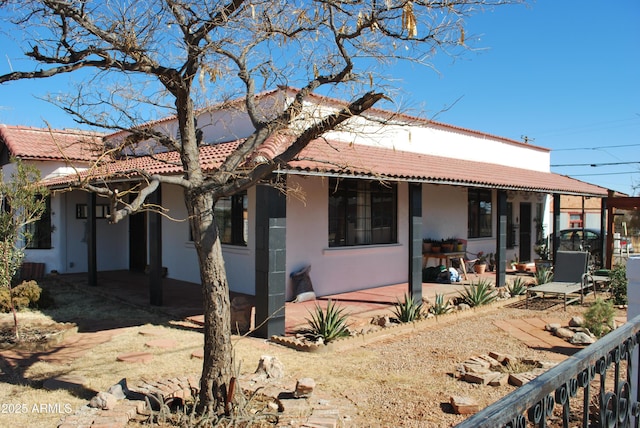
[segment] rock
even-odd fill
[[[452,405],[453,409],[456,414],[473,414],[479,412],[479,406],[477,402],[471,398],[462,396],[450,396],[450,404]]]
[[[504,386],[508,385],[509,381],[509,374],[505,373],[498,373],[497,377],[491,380],[490,380],[488,384],[495,387]]]
[[[311,396],[312,393],[316,385],[315,381],[311,378],[300,378],[296,383],[294,394],[294,398],[305,398]]]
[[[92,398],[89,404],[89,407],[96,408],[104,410],[109,410],[113,409],[116,405],[118,400],[115,396],[107,392],[100,392]]]
[[[574,316],[570,319],[569,324],[569,326],[572,327],[582,327],[584,324],[584,318],[580,316]]]
[[[467,373],[464,375],[464,379],[466,382],[484,385],[495,379],[500,373],[490,371],[486,373]]]
[[[591,336],[590,336],[583,332],[578,332],[573,335],[573,337],[569,340],[571,344],[582,345],[588,345],[594,343],[595,343],[596,339]]]
[[[124,378],[116,384],[110,387],[107,391],[107,392],[115,397],[119,400],[126,398],[128,393],[129,393],[129,390],[127,386],[126,378]]]
[[[457,310],[462,311],[469,310],[471,309],[470,305],[469,305],[465,303],[461,303],[456,306]]]
[[[573,331],[567,328],[562,327],[557,329],[554,333],[557,336],[564,339],[570,339],[573,337],[574,333]]]
[[[560,325],[562,324],[556,323],[550,323],[546,325],[545,326],[545,331],[549,331],[553,333],[563,326]]]
[[[391,325],[390,317],[388,316],[382,316],[380,315],[373,317],[370,323],[381,327],[387,327]]]
[[[266,355],[262,356],[259,362],[258,367],[255,372],[257,374],[262,375],[267,378],[276,379],[280,379],[284,378],[284,366],[281,361],[275,357]]]

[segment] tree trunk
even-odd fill
[[[193,196],[186,196],[187,206],[191,215],[191,225],[195,247],[198,255],[203,294],[204,318],[204,354],[203,367],[200,384],[200,411],[208,411],[220,415],[225,412],[225,403],[234,397],[227,397],[233,367],[232,354],[230,315],[230,304],[229,291],[218,232],[213,213],[214,199],[208,194],[200,194]]]

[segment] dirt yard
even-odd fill
[[[470,314],[464,317],[444,315],[438,321],[408,332],[393,334],[371,341],[352,339],[353,343],[334,352],[306,353],[297,351],[256,338],[234,338],[236,357],[241,373],[253,373],[262,355],[276,356],[285,366],[285,384],[294,387],[296,379],[312,377],[317,384],[314,396],[338,410],[343,427],[451,427],[463,420],[464,416],[454,415],[448,401],[451,395],[460,395],[476,399],[482,408],[514,390],[513,386],[491,387],[466,383],[451,376],[457,364],[471,357],[492,351],[545,361],[558,361],[563,356],[543,350],[534,350],[496,326],[494,321],[532,318],[569,320],[572,315],[583,313],[587,308],[573,305],[565,313],[560,306],[544,310],[530,310],[505,307]],[[125,377],[130,384],[142,378],[157,379],[199,374],[202,362],[191,354],[202,348],[202,336],[197,330],[159,315],[93,296],[65,286],[59,286],[55,291],[56,307],[42,312],[22,313],[20,318],[24,324],[52,321],[77,323],[78,329],[65,349],[64,344],[47,352],[21,353],[9,350],[0,351],[0,382],[5,384],[0,390],[1,403],[13,404],[14,413],[0,412],[0,426],[28,427],[37,426],[56,426],[67,410],[80,408],[98,391],[104,391]],[[83,389],[71,391],[45,388],[49,379],[62,375],[84,379]],[[117,362],[116,357],[125,352],[147,352],[153,354],[153,360],[146,364]],[[152,331],[163,338],[175,341],[176,346],[169,349],[147,347],[148,335]],[[59,405],[47,412],[37,412],[41,403]],[[10,325],[10,315],[0,317],[2,325]]]

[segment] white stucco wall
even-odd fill
[[[163,185],[162,191],[163,206],[169,210],[167,214],[173,221],[167,218],[162,219],[163,246],[162,250],[163,266],[167,268],[168,277],[189,282],[200,283],[200,275],[197,255],[192,241],[189,240],[189,227],[182,189],[176,186]],[[223,245],[223,256],[230,288],[233,291],[253,295],[255,291],[255,245],[253,237],[255,220],[255,192],[252,188],[248,193],[249,199],[249,241],[247,247],[228,245]]]
[[[321,296],[391,284],[406,282],[408,274],[408,253],[407,202],[408,192],[406,183],[400,183],[398,187],[398,244],[334,248],[328,248],[328,180],[316,177],[298,177],[290,176],[287,183],[290,188],[300,186],[304,193],[304,201],[292,196],[288,197],[287,210],[287,276],[307,265],[311,265],[311,278],[316,294]],[[294,295],[293,286],[289,280],[287,287],[287,300],[292,299]]]

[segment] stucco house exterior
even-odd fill
[[[595,199],[607,197],[607,189],[550,172],[550,151],[542,147],[403,114],[375,109],[350,121],[349,126],[332,132],[313,142],[295,160],[276,174],[290,192],[286,197],[262,184],[219,202],[215,207],[220,224],[224,258],[231,291],[257,296],[256,301],[269,300],[265,311],[296,297],[289,275],[309,265],[315,293],[320,296],[404,282],[417,294],[423,262],[421,251],[422,238],[465,240],[468,254],[495,253],[499,259],[498,282],[503,281],[506,263],[511,259],[533,260],[537,225],[543,225],[547,233],[559,228],[560,195],[584,196]],[[46,184],[52,189],[50,221],[53,230],[49,247],[28,249],[27,261],[46,263],[46,272],[73,273],[112,270],[140,270],[160,262],[168,277],[196,283],[200,281],[196,255],[190,237],[181,188],[163,184],[160,199],[170,218],[153,219],[147,214],[136,214],[115,225],[107,222],[108,205],[88,192],[70,188],[83,180],[107,180],[126,188],[141,178],[131,171],[141,168],[160,174],[180,174],[174,153],[165,152],[149,141],[93,169],[101,144],[113,145],[128,135],[124,132],[108,135],[66,131],[54,131],[2,125],[0,129],[3,171],[11,168],[10,155],[38,165]],[[204,169],[214,169],[253,129],[239,103],[199,111],[196,123],[203,134],[201,152]],[[269,139],[247,162],[266,162],[286,148],[289,140],[284,134]],[[315,96],[309,100],[303,122],[345,105],[339,100]],[[285,106],[296,91],[287,87],[262,94],[264,110]],[[172,117],[145,125],[174,136],[177,131],[176,119]]]

